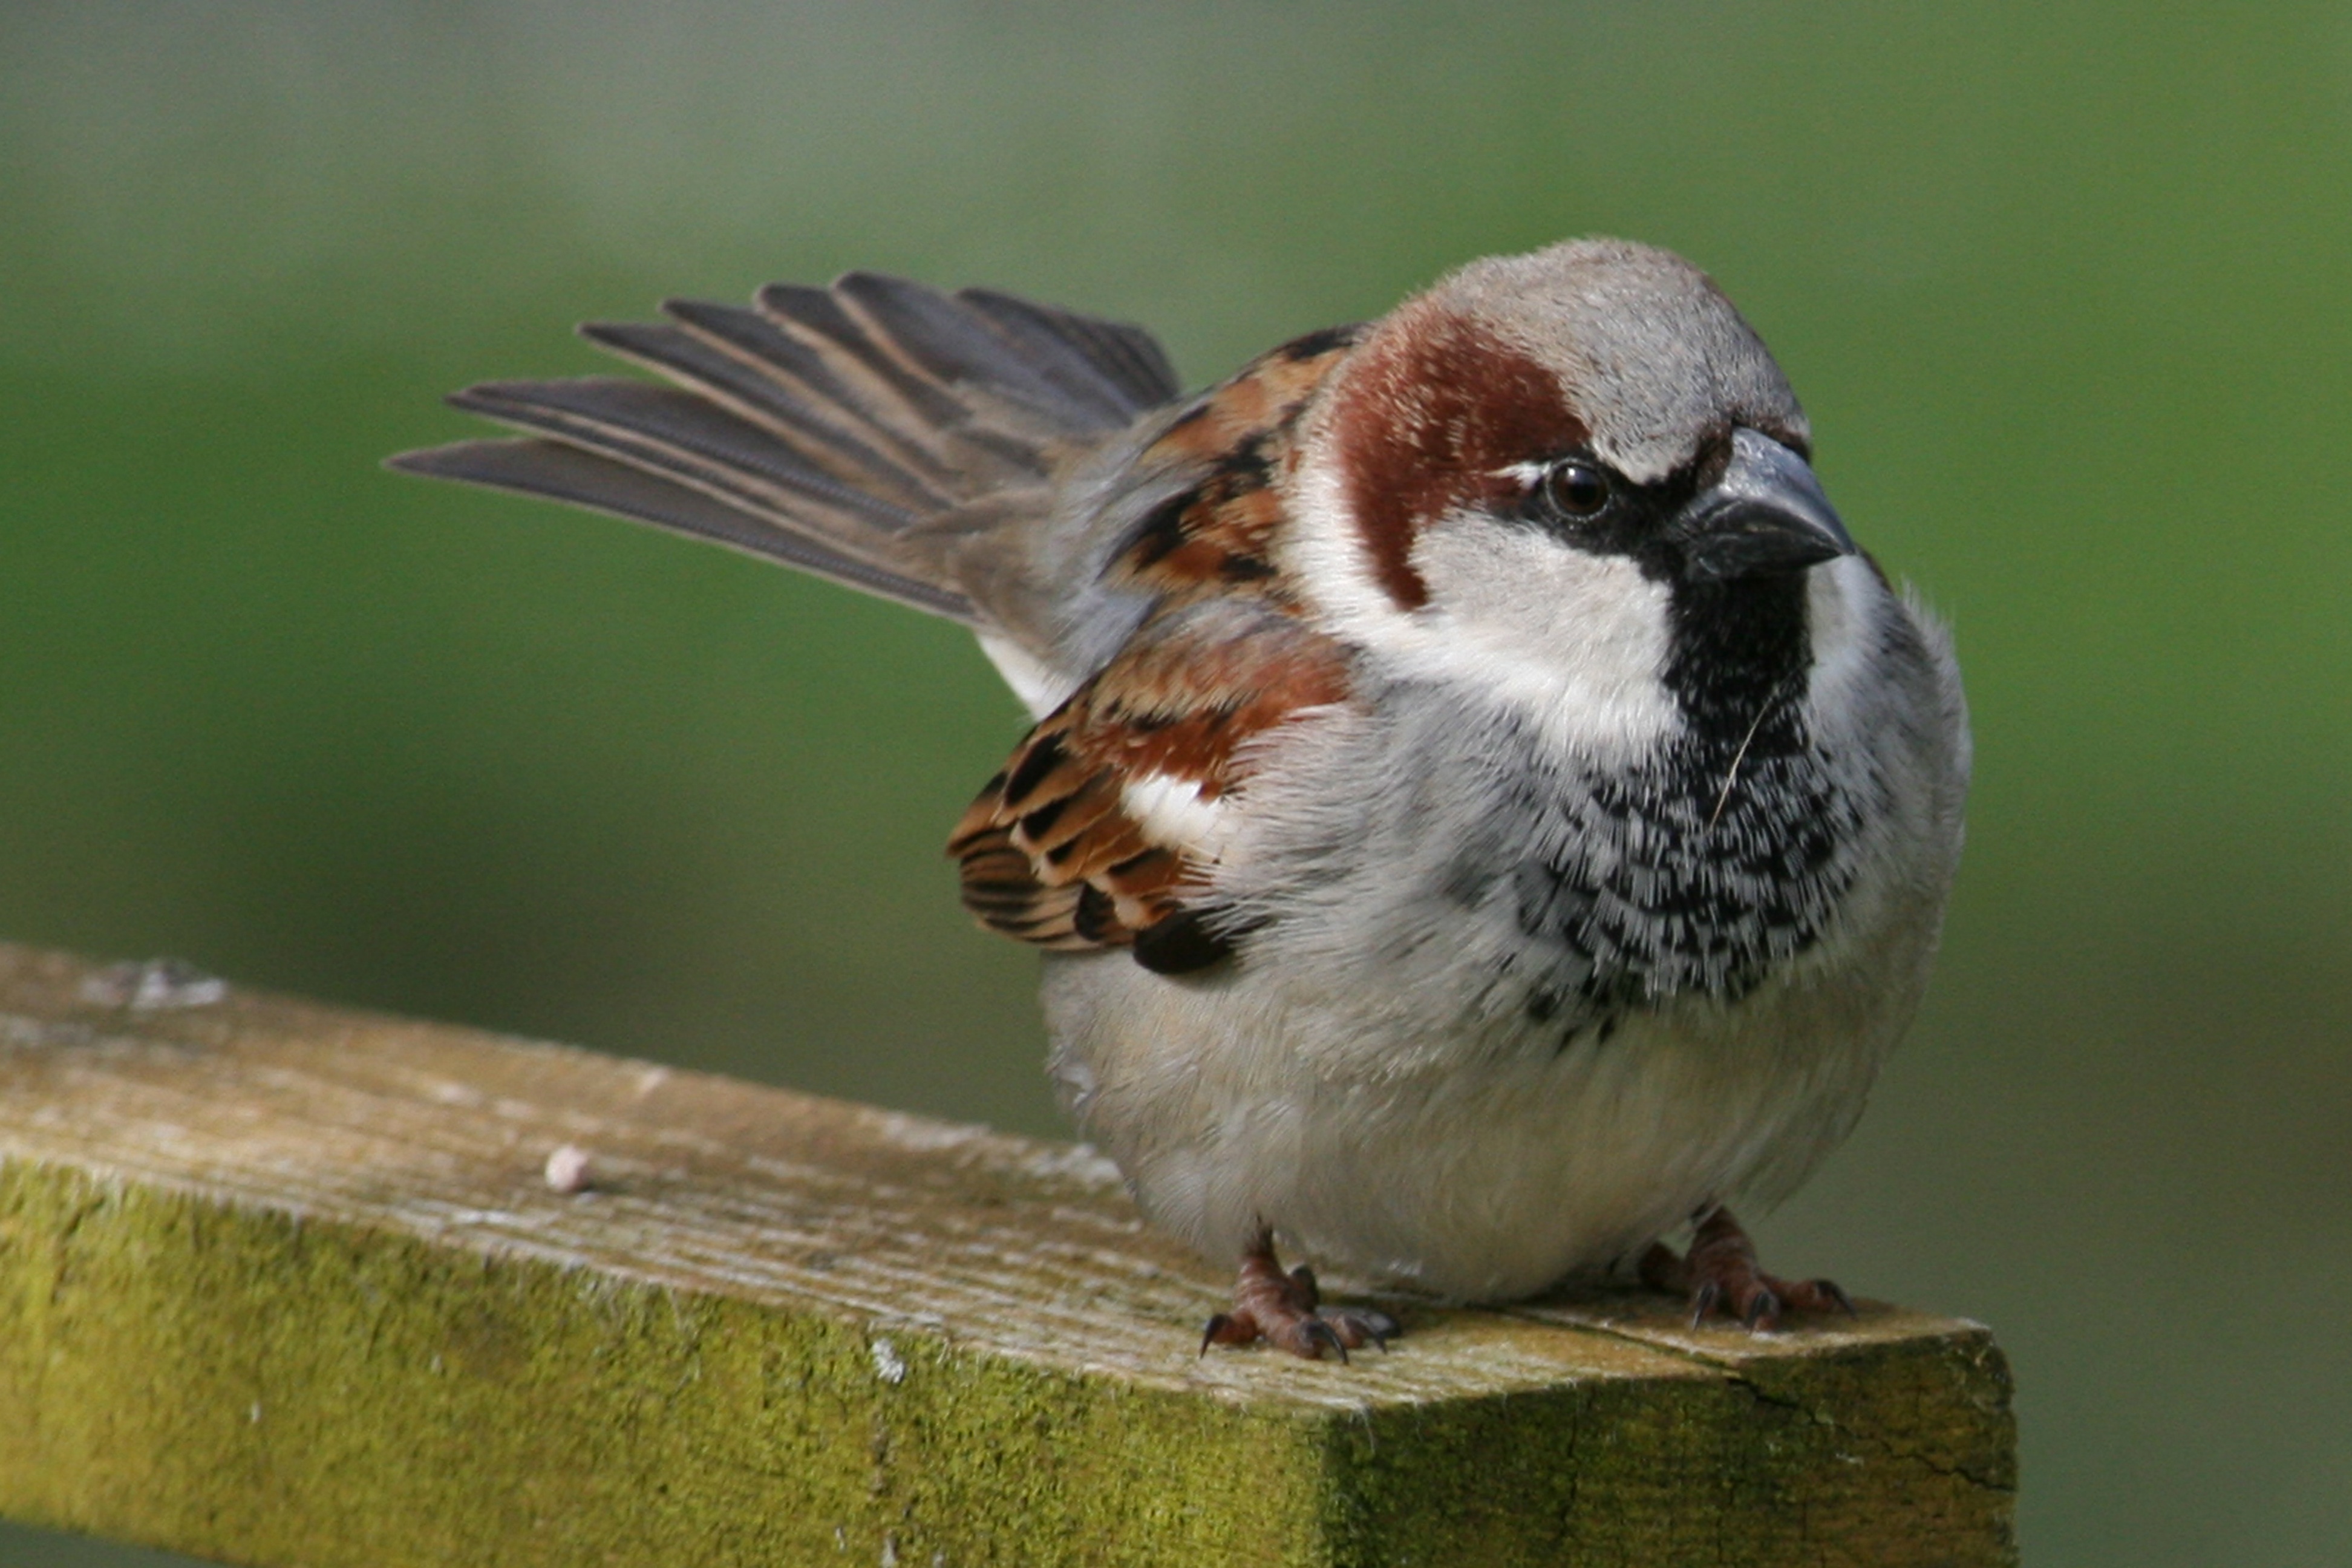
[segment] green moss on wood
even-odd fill
[[[13,1516],[248,1562],[323,1564],[646,1563],[713,1564],[858,1561],[983,1563],[1315,1562],[1318,1437],[1309,1424],[958,1356],[916,1334],[888,1340],[899,1379],[885,1377],[871,1338],[845,1325],[537,1264],[478,1258],[265,1212],[240,1211],[18,1163],[1,1169],[0,1500]]]
[[[1932,1453],[1909,1456],[1890,1491],[1887,1454],[1858,1446],[1847,1405],[1938,1397],[1948,1356],[1862,1357],[1853,1368],[1806,1366],[1796,1395],[1729,1376],[1600,1381],[1530,1394],[1350,1414],[1261,1410],[967,1354],[920,1332],[875,1336],[832,1321],[230,1206],[16,1162],[0,1170],[0,1508],[16,1517],[241,1561],[380,1568],[406,1563],[1870,1563],[2007,1560],[2005,1475],[1957,1475]]]

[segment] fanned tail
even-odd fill
[[[825,289],[771,284],[749,309],[690,300],[665,301],[666,322],[583,326],[589,340],[667,378],[672,385],[614,377],[482,384],[451,395],[452,404],[527,433],[523,439],[472,441],[396,455],[388,467],[578,504],[739,549],[971,625],[988,624],[921,525],[980,501],[1030,491],[1042,506],[1063,457],[1126,426],[1180,390],[1160,346],[1141,330],[974,289],[949,294],[880,274],[848,273]]]

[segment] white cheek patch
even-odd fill
[[[1447,518],[1423,535],[1412,559],[1432,591],[1424,645],[1417,656],[1465,679],[1479,681],[1537,721],[1549,739],[1598,760],[1631,760],[1647,752],[1680,728],[1680,710],[1662,679],[1670,650],[1669,590],[1623,556],[1586,554],[1535,529],[1507,526],[1474,511]]]
[[[1202,861],[1213,863],[1222,858],[1234,833],[1230,809],[1225,801],[1202,796],[1198,781],[1170,774],[1150,773],[1123,784],[1120,797],[1122,809],[1152,841],[1183,850]]]
[[[1415,543],[1411,562],[1430,589],[1430,603],[1418,612],[1402,609],[1377,581],[1337,479],[1328,465],[1308,464],[1298,476],[1291,497],[1296,524],[1289,563],[1317,609],[1335,632],[1362,645],[1399,677],[1462,685],[1475,700],[1499,703],[1531,723],[1550,744],[1601,762],[1627,761],[1647,753],[1680,726],[1680,711],[1662,679],[1668,647],[1667,593],[1623,558],[1586,555],[1532,529],[1508,527],[1475,512],[1460,512],[1430,527]]]

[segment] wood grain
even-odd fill
[[[1499,1312],[1394,1304],[1409,1337],[1345,1366],[1251,1352],[1194,1353],[1227,1279],[1140,1226],[1110,1168],[1086,1151],[545,1045],[203,985],[188,976],[0,946],[0,1514],[262,1564],[544,1563],[2010,1563],[2015,1442],[2005,1364],[1983,1328],[1869,1304],[1855,1321],[1765,1338],[1684,1329],[1670,1301],[1601,1293]],[[581,1191],[549,1183],[548,1157],[567,1145],[587,1159]]]

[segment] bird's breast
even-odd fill
[[[1522,977],[1523,1010],[1533,1023],[1559,1025],[1564,1044],[1586,1027],[1609,1028],[1626,1013],[1695,994],[1735,1004],[1822,938],[1854,879],[1864,810],[1799,733],[1766,748],[1692,739],[1678,742],[1650,766],[1566,779],[1534,770],[1505,795],[1495,834],[1479,836],[1471,852],[1492,858],[1483,893],[1490,907],[1467,913],[1512,927],[1525,942],[1508,968]]]
[[[1696,995],[1732,1005],[1824,941],[1864,868],[1869,793],[1790,713],[1728,736],[1685,729],[1633,763],[1601,766],[1553,745],[1535,727],[1435,687],[1386,691],[1376,710],[1328,716],[1274,756],[1248,793],[1246,818],[1217,887],[1235,926],[1250,929],[1239,959],[1335,994],[1364,994],[1429,1037],[1508,1039],[1514,1050],[1612,1029],[1628,1015]]]

